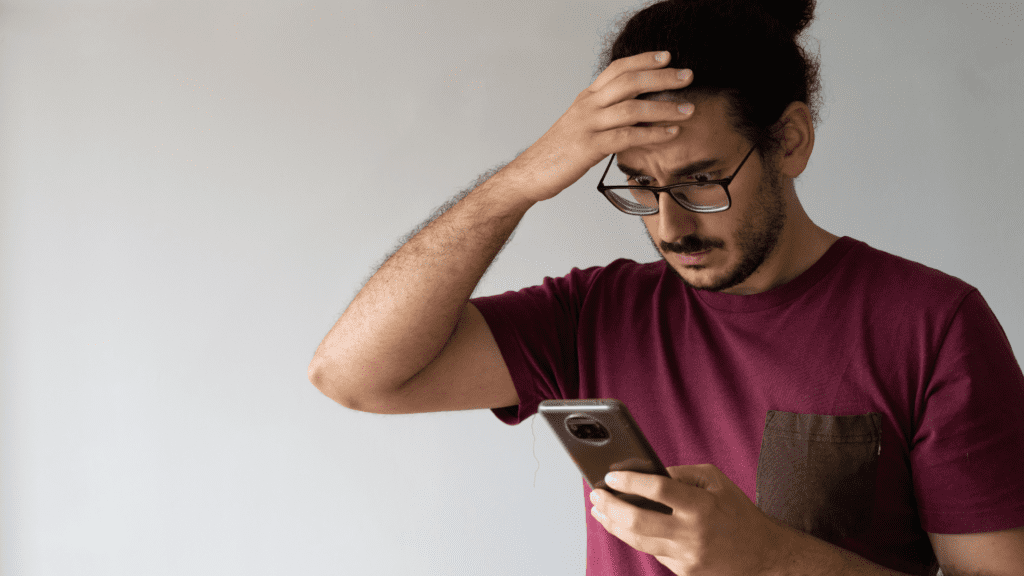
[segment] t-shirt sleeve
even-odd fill
[[[922,407],[911,453],[911,462],[922,527],[930,533],[958,534],[1002,530],[1024,525],[1024,407],[1024,376],[1002,328],[982,296],[975,290],[966,296],[951,321],[939,348],[931,378],[918,405]]]
[[[475,298],[471,300],[484,317],[499,347],[509,370],[520,400],[520,405],[494,409],[494,414],[506,424],[517,424],[537,412],[541,400],[575,398],[578,394],[578,358],[576,345],[579,314],[590,285],[601,268],[573,269],[568,275],[560,278],[546,278],[541,285],[493,296]]]

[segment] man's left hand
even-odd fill
[[[712,464],[668,467],[671,478],[633,472],[614,472],[605,477],[609,486],[618,491],[639,495],[673,508],[671,515],[640,509],[600,489],[591,492],[592,514],[609,532],[637,550],[650,554],[679,576],[694,576],[707,574],[747,576],[768,573],[778,560],[785,531],[759,509],[738,487]]]

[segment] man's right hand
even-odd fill
[[[565,114],[536,142],[505,168],[525,184],[518,188],[533,202],[550,199],[574,183],[596,164],[609,155],[633,147],[666,142],[675,137],[678,127],[654,126],[638,127],[634,124],[667,121],[678,122],[690,118],[693,112],[681,112],[679,102],[640,100],[635,99],[639,94],[684,88],[693,81],[693,73],[667,67],[670,57],[669,52],[648,52],[613,61],[587,89],[580,93]]]

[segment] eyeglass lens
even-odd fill
[[[636,186],[637,182],[630,180],[628,176],[618,169],[617,162],[612,161],[603,185],[614,188],[605,192],[614,205],[625,212],[635,214],[652,214],[658,211],[658,200],[656,195],[649,190],[625,188],[614,189],[619,186]],[[729,198],[724,187],[719,184],[698,185],[675,186],[671,191],[672,195],[683,205],[696,210],[703,211],[719,209],[729,205]],[[722,178],[721,175],[696,174],[695,178],[702,179]]]

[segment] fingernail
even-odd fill
[[[678,106],[679,112],[683,114],[692,114],[695,108],[692,103],[685,103],[687,104],[682,104]]]
[[[605,475],[605,482],[609,485],[614,486],[619,485],[620,481],[620,477],[616,474],[610,472]]]
[[[689,69],[682,69],[677,73],[677,77],[681,80],[685,81],[690,79],[694,73]]]
[[[593,491],[590,494],[590,499],[592,503],[596,505],[599,501],[600,497],[598,493]]]
[[[658,52],[655,56],[656,61],[659,62],[664,62],[667,58],[669,53],[665,52]]]

